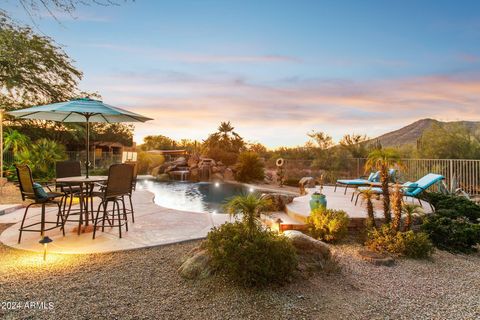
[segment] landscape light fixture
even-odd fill
[[[47,236],[44,236],[39,242],[41,245],[42,243],[44,247],[43,260],[46,261],[47,249],[47,244],[53,242],[53,240]]]

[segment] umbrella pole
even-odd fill
[[[90,116],[88,114],[86,117],[86,123],[87,139],[87,143],[86,141],[87,147],[87,152],[86,169],[86,177],[88,180],[89,176],[90,158],[90,124],[89,120]]]

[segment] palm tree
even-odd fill
[[[30,143],[30,139],[25,135],[16,130],[9,129],[5,132],[4,143],[4,151],[10,151],[15,155],[24,150],[27,149]]]
[[[406,215],[404,229],[404,231],[408,231],[411,228],[412,220],[413,215],[416,214],[420,215],[424,214],[423,208],[420,205],[411,203],[404,203],[403,206],[403,211]]]
[[[403,200],[403,195],[399,184],[397,183],[396,182],[394,192],[392,196],[392,205],[393,209],[394,217],[392,225],[392,229],[396,231],[399,231],[400,229],[402,213],[403,208],[402,207],[403,203],[402,198]]]
[[[361,195],[362,199],[366,201],[367,207],[367,218],[366,223],[367,229],[371,229],[376,227],[374,211],[372,199],[375,194],[371,188],[366,189],[361,191]]]
[[[229,137],[229,135],[231,132],[234,136],[237,133],[233,132],[234,128],[231,124],[232,123],[229,121],[225,122],[221,122],[221,123],[217,130],[222,136],[224,140],[227,140]]]
[[[381,179],[383,196],[384,212],[385,222],[388,223],[391,221],[390,203],[389,186],[389,169],[393,167],[397,167],[401,166],[401,159],[399,154],[396,150],[392,149],[378,149],[371,152],[368,157],[365,167],[365,171],[368,172],[374,170],[379,170],[381,174]]]
[[[253,234],[258,228],[260,224],[260,215],[268,211],[272,204],[270,200],[263,199],[258,195],[254,193],[251,193],[247,195],[242,195],[236,196],[232,198],[228,201],[224,207],[229,214],[235,217],[239,214],[242,214],[242,221],[245,225],[250,234]]]

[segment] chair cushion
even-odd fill
[[[33,185],[34,192],[37,198],[40,199],[48,199],[49,197],[47,193],[43,188],[41,184],[37,183],[34,182]]]
[[[363,179],[355,179],[351,180],[337,180],[337,183],[347,185],[367,185],[372,181],[370,181]]]
[[[377,187],[359,187],[357,190],[360,192],[365,191],[370,189],[373,192],[371,193],[378,194],[382,194],[383,192],[381,188]]]
[[[372,177],[371,175],[371,178],[367,179],[371,182],[380,182],[380,171],[378,171],[374,173]]]

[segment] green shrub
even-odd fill
[[[478,223],[480,218],[480,206],[476,204],[470,200],[463,197],[452,195],[448,195],[440,193],[429,192],[425,194],[424,198],[428,201],[434,206],[435,210],[453,210],[455,213],[455,217],[467,217],[470,221],[474,223]]]
[[[67,156],[64,146],[53,140],[43,138],[37,140],[31,145],[17,154],[16,159],[18,162],[26,164],[30,166],[34,178],[42,180],[49,180],[55,178],[55,162],[59,161],[66,160]]]
[[[348,232],[349,218],[346,212],[341,210],[335,210],[319,208],[312,211],[307,221],[309,226],[309,232],[312,236],[316,238],[324,241],[331,242],[337,241],[343,238]]]
[[[433,246],[428,237],[428,235],[422,232],[416,233],[412,231],[402,232],[393,230],[390,225],[386,224],[379,228],[371,230],[368,234],[366,245],[370,250],[382,253],[387,253],[414,258],[428,258],[433,252]]]
[[[263,180],[265,175],[264,165],[262,161],[256,153],[250,152],[242,152],[238,157],[238,161],[236,165],[236,172],[235,176],[236,180],[243,182],[248,182],[260,180]]]
[[[149,174],[152,169],[161,165],[165,162],[165,159],[163,155],[157,154],[153,154],[146,152],[143,151],[138,153],[137,159],[138,169],[138,174]]]
[[[252,234],[245,224],[238,222],[233,223],[226,223],[217,228],[212,229],[208,234],[207,239],[204,245],[212,257],[212,263],[214,267],[224,272],[235,281],[246,286],[263,286],[272,283],[283,283],[291,277],[297,265],[297,258],[295,249],[288,239],[271,231],[258,229]]]
[[[460,252],[467,253],[476,251],[475,246],[480,243],[480,225],[472,223],[466,218],[457,216],[457,211],[453,210],[439,210],[432,216],[427,218],[422,225],[422,230],[427,233],[434,244],[438,248],[452,252]]]
[[[410,230],[406,232],[399,232],[403,235],[404,241],[404,255],[410,258],[418,259],[422,259],[427,258],[433,253],[434,247],[427,234],[423,232],[416,233]]]

